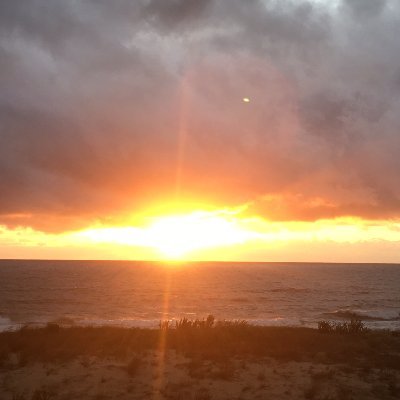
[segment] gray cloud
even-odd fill
[[[380,15],[384,9],[386,4],[386,0],[344,0],[344,5],[349,8],[352,14],[356,19],[368,17],[375,17]]]
[[[316,219],[329,216],[356,215],[372,218],[398,217],[400,213],[400,190],[397,183],[400,163],[397,150],[400,144],[399,62],[400,58],[398,3],[394,1],[345,1],[334,10],[310,1],[171,0],[115,1],[56,1],[33,0],[0,3],[0,190],[0,223],[24,223],[20,215],[29,215],[24,222],[46,230],[75,227],[90,220],[144,207],[149,203],[179,195],[183,197],[202,197],[217,204],[237,204],[251,201],[256,212],[271,218],[286,219]],[[368,19],[367,23],[355,24],[357,18]],[[252,99],[248,105],[242,102],[243,96]]]
[[[173,0],[169,1],[157,0],[151,0],[143,7],[143,15],[152,25],[165,28],[176,29],[182,24],[190,28],[188,25],[195,24],[204,17],[209,7],[212,6],[213,0]]]

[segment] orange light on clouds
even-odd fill
[[[245,206],[234,209],[185,211],[181,213],[143,214],[136,217],[127,217],[125,226],[98,224],[79,231],[74,231],[57,234],[40,232],[30,228],[9,229],[0,225],[0,250],[1,258],[50,258],[103,259],[174,260],[290,261],[309,261],[398,262],[400,235],[400,221],[371,221],[353,218],[343,218],[319,220],[314,222],[289,222],[269,221],[260,217],[250,217],[246,215]]]

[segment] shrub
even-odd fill
[[[347,328],[349,334],[357,334],[364,333],[368,331],[368,329],[362,321],[358,319],[351,319],[350,323],[348,323]]]
[[[213,327],[214,326],[215,318],[213,315],[207,315],[209,316],[205,319],[199,320],[200,319],[190,320],[186,318],[181,319],[175,323],[175,327],[177,330],[198,329],[208,329]]]
[[[170,321],[168,320],[164,320],[166,321],[160,321],[159,326],[160,330],[168,330],[170,327]]]
[[[182,318],[178,321],[175,321],[175,325],[174,328],[181,331],[184,330],[212,328],[215,327],[215,317],[212,315],[208,315],[206,319],[199,320],[201,319],[190,320],[186,317]],[[172,324],[167,320],[163,321],[160,321],[159,326],[160,330],[164,330],[168,331],[169,329],[173,328]]]
[[[52,397],[49,392],[43,389],[41,390],[35,390],[35,392],[33,394],[31,399],[34,400],[50,400]]]
[[[247,320],[223,320],[222,321],[218,321],[217,325],[218,327],[231,328],[245,328],[250,326]]]
[[[334,330],[334,323],[330,321],[327,321],[323,320],[318,322],[318,331],[322,333],[332,333]]]
[[[353,335],[365,333],[369,331],[369,330],[361,320],[357,319],[351,319],[350,322],[345,321],[345,322],[321,321],[318,322],[318,331],[321,333],[347,334],[351,334]]]

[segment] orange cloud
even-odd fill
[[[237,0],[221,1],[134,2],[121,4],[118,9],[105,3],[98,6],[83,2],[45,4],[41,1],[20,6],[10,2],[0,5],[0,90],[0,223],[10,228],[31,227],[35,230],[51,233],[80,230],[98,223],[120,226],[131,215],[140,216],[144,210],[169,201],[186,202],[192,200],[218,209],[248,204],[247,215],[273,221],[316,221],[350,216],[370,220],[388,220],[400,218],[399,159],[399,63],[397,14],[382,1],[378,5],[347,3],[334,9],[308,2],[242,2]],[[49,13],[43,16],[42,5]]]

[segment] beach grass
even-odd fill
[[[177,322],[175,326],[161,323],[160,329],[126,328],[105,326],[99,327],[64,327],[54,324],[39,328],[25,327],[17,331],[0,333],[0,366],[5,364],[9,354],[18,354],[20,365],[37,361],[45,362],[69,360],[81,356],[114,357],[120,359],[130,358],[147,350],[158,350],[161,342],[164,350],[174,350],[190,358],[201,358],[213,360],[228,360],[233,357],[246,358],[268,357],[284,361],[318,361],[325,364],[340,363],[363,367],[400,369],[400,337],[396,332],[384,331],[367,331],[362,329],[352,334],[338,330],[330,331],[299,327],[263,327],[250,325],[243,321],[222,321],[218,323],[197,320],[191,321],[185,319]]]
[[[245,321],[216,321],[211,317],[204,320],[181,320],[174,323],[161,321],[159,329],[127,328],[105,326],[95,327],[72,326],[64,327],[55,323],[42,327],[24,327],[20,330],[0,333],[0,399],[21,400],[113,399],[206,400],[294,399],[349,400],[397,399],[400,394],[400,334],[396,332],[348,328],[360,324],[342,323],[338,329],[325,329],[326,325],[336,327],[338,323],[320,324],[320,329],[252,326]]]

